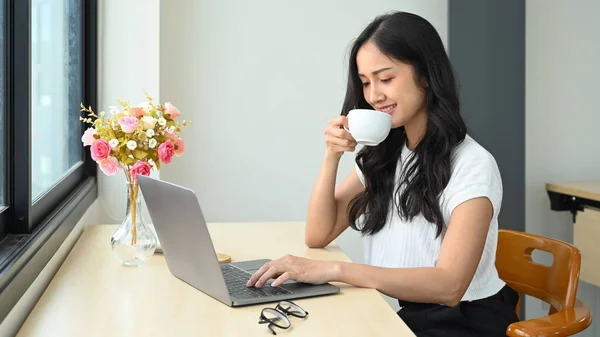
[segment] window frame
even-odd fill
[[[4,0],[4,69],[5,99],[4,114],[7,132],[4,136],[6,151],[6,208],[0,210],[0,322],[5,318],[43,269],[97,197],[98,193],[96,171],[98,166],[91,158],[90,151],[82,151],[82,160],[72,168],[53,186],[33,203],[31,196],[32,171],[31,164],[31,79],[31,0]],[[98,15],[97,0],[80,0],[81,4],[82,62],[82,84],[83,102],[86,106],[97,106],[97,45]],[[80,135],[84,134],[85,124],[81,123]]]

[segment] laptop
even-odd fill
[[[170,271],[174,276],[228,306],[235,307],[339,293],[340,289],[329,283],[316,285],[292,281],[288,281],[276,287],[266,284],[259,288],[245,286],[253,273],[270,260],[264,259],[221,264],[219,263],[197,196],[193,190],[171,183],[144,176],[137,175],[138,182],[163,251],[166,262]]]

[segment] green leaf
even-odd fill
[[[128,165],[132,165],[136,163],[138,161],[134,158],[132,158],[128,156],[126,158],[125,164]]]
[[[121,151],[120,156],[120,162],[127,164],[125,163],[127,163],[127,159],[129,159],[128,154],[124,153],[122,152],[124,151]]]
[[[143,150],[136,148],[137,149],[133,150],[133,156],[138,159],[141,160],[145,158],[146,157],[148,153]]]

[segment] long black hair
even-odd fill
[[[357,108],[367,109],[371,108],[364,98],[362,84],[359,78],[356,57],[359,50],[365,43],[372,42],[383,54],[413,67],[416,81],[425,89],[425,109],[427,113],[427,124],[425,133],[406,162],[402,164],[405,169],[396,185],[396,168],[400,163],[401,153],[406,141],[404,126],[392,129],[387,138],[377,146],[364,146],[356,157],[356,162],[364,176],[366,188],[351,201],[348,208],[350,226],[366,235],[375,234],[383,228],[387,221],[393,200],[400,218],[410,220],[420,214],[437,228],[436,237],[440,235],[444,226],[444,221],[439,199],[451,176],[451,163],[453,151],[464,139],[467,133],[465,123],[460,114],[459,99],[453,70],[440,37],[434,27],[425,19],[417,15],[404,12],[392,12],[378,17],[368,25],[353,43],[350,54],[347,89],[341,115],[347,115],[350,110]],[[361,226],[357,225],[360,215],[364,215]]]

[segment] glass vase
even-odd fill
[[[143,264],[154,254],[157,244],[157,240],[154,233],[142,216],[138,182],[132,179],[128,179],[127,183],[127,200],[126,215],[119,228],[113,234],[111,240],[112,250],[118,260],[125,266],[139,266]]]

